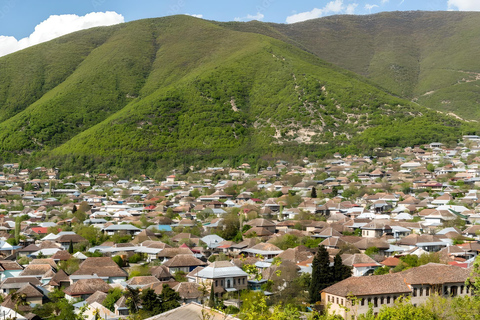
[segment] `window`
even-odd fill
[[[460,288],[460,294],[463,294],[464,289],[464,285],[461,285]]]
[[[391,300],[390,296],[387,296],[387,304],[390,304],[390,300]]]
[[[224,286],[224,280],[221,280],[221,286]]]
[[[417,295],[417,288],[414,288],[413,292],[413,296],[416,297]]]
[[[344,299],[341,299],[341,305],[344,305]]]
[[[218,286],[218,280],[215,280],[215,286]]]
[[[236,279],[234,277],[233,281],[233,285],[236,285]]]
[[[336,304],[339,304],[339,298],[337,296],[336,300]]]
[[[425,290],[425,295],[428,296],[429,296],[430,290],[430,289],[428,286]]]
[[[423,288],[420,288],[419,292],[419,296],[423,296]]]
[[[374,307],[378,307],[378,299],[376,296],[374,299]]]

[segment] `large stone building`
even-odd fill
[[[356,319],[358,315],[366,313],[369,308],[369,304],[372,304],[374,313],[378,312],[383,305],[392,306],[397,298],[404,296],[409,296],[412,304],[417,305],[423,303],[433,294],[448,296],[467,295],[473,292],[464,284],[470,274],[470,270],[450,265],[431,263],[397,273],[376,276],[360,277],[351,277],[326,288],[322,292],[322,303],[330,314],[336,314],[341,316],[345,319]]]

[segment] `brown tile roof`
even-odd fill
[[[397,242],[398,245],[408,245],[413,246],[417,244],[419,242],[440,242],[440,241],[446,237],[444,237],[436,235],[432,235],[424,234],[420,235],[416,234],[410,234]]]
[[[79,269],[72,275],[91,275],[96,274],[100,277],[128,277],[128,273],[121,268],[109,257],[89,257],[84,261],[80,264]]]
[[[44,295],[37,287],[29,283],[28,283],[19,290],[16,292],[19,294],[25,294],[27,298],[38,297],[43,297]]]
[[[99,304],[103,304],[103,302],[107,296],[107,293],[99,291],[97,291],[94,293],[89,297],[85,300],[88,304],[93,304],[91,303],[98,302]]]
[[[126,282],[128,285],[135,286],[143,286],[151,284],[161,282],[154,276],[138,276],[130,279]]]
[[[87,241],[86,239],[79,235],[75,234],[66,234],[61,236],[54,240],[58,243],[63,243],[70,242],[70,241],[74,243],[84,242]]]
[[[58,267],[54,260],[51,258],[47,258],[43,259],[35,259],[30,262],[29,265],[38,264],[48,264],[53,268],[56,270],[58,270]]]
[[[40,248],[34,244],[32,244],[28,245],[28,246],[21,249],[17,250],[17,252],[35,252],[39,250],[40,250]]]
[[[346,279],[323,290],[324,292],[345,297],[349,295],[360,296],[368,295],[393,294],[412,293],[408,285],[418,285],[422,284],[437,285],[448,283],[464,283],[470,274],[470,270],[456,266],[432,263],[413,268],[397,273],[376,276],[360,277],[351,277]]]
[[[38,246],[40,249],[55,248],[59,248],[60,246],[61,245],[49,240],[44,240],[46,241],[42,241]]]
[[[48,284],[48,285],[56,287],[59,286],[61,286],[61,282],[69,282],[70,280],[69,276],[66,274],[64,270],[60,269],[59,270],[54,276],[53,276]]]
[[[62,251],[58,251],[52,256],[51,257],[53,260],[66,261],[72,258],[72,256],[69,252],[65,250],[60,250]]]
[[[271,227],[276,226],[275,223],[269,220],[261,218],[258,218],[247,222],[246,224],[251,226],[254,227]]]
[[[401,273],[404,278],[406,283],[411,284],[429,284],[434,285],[446,283],[452,283],[465,282],[470,275],[470,270],[456,266],[441,264],[434,263],[430,263],[419,267],[409,269],[401,272]]]
[[[361,250],[365,250],[368,248],[372,247],[376,247],[381,250],[385,250],[389,249],[390,245],[388,242],[382,239],[374,238],[364,238],[359,241],[354,243],[354,246]]]
[[[167,285],[171,288],[175,287],[175,286],[180,283],[176,281],[168,281],[164,282],[161,282],[148,285],[143,287],[142,289],[150,288],[151,289],[157,294],[161,294],[161,293],[163,289],[163,285]]]
[[[274,245],[270,243],[266,243],[264,242],[262,243],[257,244],[254,246],[250,248],[252,249],[266,251],[282,251],[281,249]]]
[[[150,274],[155,277],[159,279],[172,278],[174,278],[173,277],[168,270],[168,268],[162,265],[154,267],[153,266],[150,270]]]
[[[98,291],[107,293],[111,287],[106,282],[101,279],[94,278],[92,279],[83,279],[79,280],[70,286],[63,290],[66,294],[72,296],[72,297],[82,295],[92,294]]]
[[[23,276],[40,276],[45,274],[48,272],[52,271],[52,269],[51,265],[47,264],[30,264],[26,266],[26,268],[18,275]]]
[[[341,257],[344,265],[350,266],[363,265],[367,264],[372,265],[379,265],[377,262],[367,255],[365,254],[343,254]]]
[[[401,261],[401,260],[395,257],[389,257],[387,258],[381,262],[380,263],[385,266],[394,267],[396,267]]]
[[[207,265],[208,264],[198,259],[192,255],[190,254],[179,254],[165,262],[163,265],[169,268],[182,267],[203,266]]]
[[[253,227],[242,234],[245,236],[248,236],[253,234],[254,232],[257,236],[261,237],[265,237],[274,234],[267,229],[262,227]]]
[[[38,278],[34,277],[14,277],[10,278],[7,278],[1,282],[0,288],[1,287],[5,286],[3,285],[22,283],[30,283],[34,285],[41,285],[41,281]]]
[[[351,277],[344,280],[324,289],[323,292],[339,296],[346,297],[350,295],[356,296],[375,295],[383,294],[387,293],[392,294],[399,294],[410,293],[411,289],[403,281],[403,276],[399,273],[395,273],[378,276],[356,277]]]
[[[1,268],[4,270],[21,270],[24,268],[20,265],[15,261],[5,260],[1,260],[0,263]]]
[[[202,286],[198,284],[193,282],[180,282],[172,289],[179,293],[180,297],[183,299],[194,299],[198,298],[202,296],[201,287]]]
[[[282,261],[290,261],[296,263],[300,263],[298,262],[304,261],[310,258],[313,254],[307,251],[303,251],[298,249],[298,247],[296,248],[290,248],[286,250],[277,256],[279,259],[280,257]]]
[[[157,257],[162,258],[172,258],[177,255],[182,254],[188,254],[193,255],[193,252],[188,248],[165,248],[157,254]]]

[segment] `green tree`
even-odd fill
[[[313,186],[311,190],[311,194],[310,197],[313,198],[317,198],[317,195],[316,188]]]
[[[215,306],[215,299],[214,286],[214,282],[212,281],[209,300],[208,306],[212,308]]]
[[[68,250],[69,253],[72,254],[74,253],[73,243],[71,239],[70,242]]]
[[[162,302],[159,295],[157,295],[153,289],[149,288],[142,290],[141,295],[140,293],[140,298],[142,302],[142,310],[150,312],[152,314],[157,314],[162,312]]]
[[[107,295],[105,299],[102,304],[107,308],[112,311],[114,311],[115,307],[115,303],[118,299],[122,297],[123,293],[123,291],[119,288],[114,288],[109,290]]]
[[[313,260],[312,265],[312,275],[310,287],[309,291],[310,299],[310,303],[315,303],[321,300],[321,291],[332,283],[332,277],[328,252],[322,244],[319,249]]]
[[[426,167],[427,170],[431,172],[434,172],[435,171],[435,167],[432,163],[428,163]]]
[[[378,254],[379,250],[377,247],[373,246],[374,247],[370,247],[365,250],[365,254],[369,256],[374,256],[372,255]]]
[[[335,283],[343,280],[351,276],[352,275],[352,271],[350,267],[343,264],[342,258],[341,257],[339,253],[335,256],[334,260],[333,271],[333,282]]]
[[[161,312],[165,312],[172,309],[176,308],[180,306],[179,302],[180,298],[179,294],[171,288],[166,284],[164,284],[160,296],[161,305],[162,307]]]
[[[124,294],[126,298],[126,305],[128,308],[130,313],[133,314],[137,313],[139,309],[141,300],[140,297],[140,293],[139,289],[135,289],[130,287],[131,286],[127,286],[127,289]]]

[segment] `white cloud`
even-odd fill
[[[201,14],[187,14],[187,15],[198,18],[203,18],[203,15]]]
[[[382,5],[387,3],[390,1],[388,0],[381,0],[381,3]]]
[[[339,14],[344,13],[349,14],[353,14],[358,4],[356,3],[349,4],[345,7],[343,0],[336,0],[328,2],[323,8],[315,8],[310,11],[298,13],[287,17],[286,20],[287,23],[295,23],[317,18],[331,14]]]
[[[265,17],[264,16],[261,12],[257,12],[257,14],[256,15],[252,15],[248,14],[246,17],[236,17],[235,16],[234,21],[242,21],[259,20],[259,21],[261,20]]]
[[[354,14],[355,12],[355,10],[358,5],[357,3],[355,3],[347,5],[347,7],[345,11],[346,14]]]
[[[470,11],[480,11],[480,1],[476,0],[448,0],[448,8],[449,10]]]
[[[365,4],[364,8],[368,11],[371,12],[371,10],[377,7],[378,7],[380,6],[376,5]]]
[[[72,14],[62,15],[53,15],[48,18],[36,26],[34,32],[27,37],[19,40],[13,37],[7,36],[0,36],[0,57],[16,51],[44,42],[48,41],[63,35],[77,31],[94,27],[112,25],[124,22],[124,17],[116,12],[92,12],[84,16],[80,16]]]

